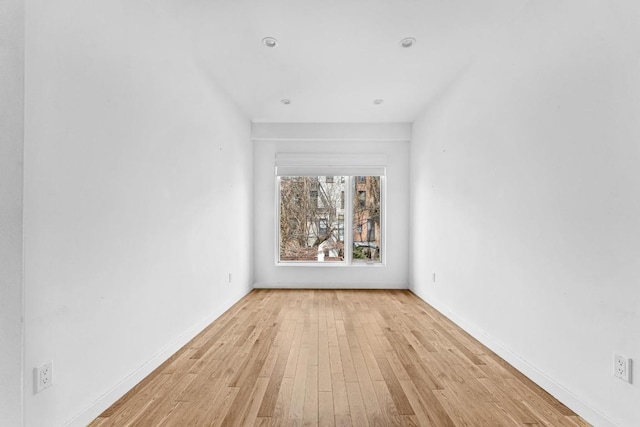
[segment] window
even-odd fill
[[[383,186],[385,169],[382,162],[363,165],[343,159],[344,155],[278,154],[276,158],[277,223],[276,232],[276,264],[281,265],[383,265],[383,241],[384,228],[383,217]],[[364,158],[381,159],[372,155]]]
[[[352,216],[353,220],[353,259],[360,259],[372,262],[380,262],[382,253],[381,248],[381,177],[377,176],[364,176],[358,178],[354,186],[354,194],[357,194],[357,199],[354,200]]]
[[[339,232],[344,233],[344,210],[339,207],[341,203],[341,195],[344,191],[344,182],[321,182],[317,176],[310,177],[304,176],[288,176],[279,178],[279,197],[280,201],[279,216],[279,261],[344,261],[344,244]],[[300,199],[310,201],[307,203],[300,203],[296,201],[295,194],[307,192],[307,196]],[[296,223],[296,228],[290,225]]]

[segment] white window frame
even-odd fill
[[[274,228],[275,232],[274,241],[275,265],[283,267],[320,267],[324,268],[365,267],[386,267],[386,224],[387,220],[386,197],[386,154],[339,154],[277,153],[275,164],[275,221]],[[344,260],[327,262],[317,261],[280,261],[280,192],[282,176],[345,176],[344,239]],[[355,187],[357,176],[380,176],[380,208],[381,212],[380,231],[380,242],[381,256],[379,261],[353,260],[353,192]]]

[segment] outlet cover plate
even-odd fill
[[[628,383],[632,383],[632,359],[627,358],[617,354],[614,354],[614,376],[623,380]]]
[[[34,390],[36,394],[50,387],[53,383],[53,369],[52,371],[53,364],[52,362],[48,362],[34,369]]]

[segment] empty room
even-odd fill
[[[6,0],[0,7],[0,280],[0,427],[146,426],[565,426],[640,427],[640,380],[634,368],[640,359],[640,3],[630,0],[156,0]]]

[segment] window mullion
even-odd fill
[[[281,207],[281,191],[280,193],[281,177],[276,175],[275,202],[276,211],[275,220],[275,262],[277,265],[280,260],[280,249],[281,231],[280,227]]]
[[[351,265],[352,261],[353,251],[352,244],[353,246],[353,196],[354,176],[346,176],[345,179],[346,183],[345,194],[345,215],[344,213],[345,223],[344,242],[345,260],[347,265]]]

